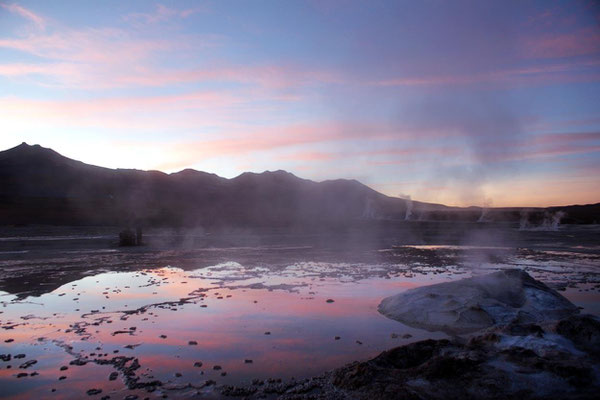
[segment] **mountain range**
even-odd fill
[[[478,207],[459,208],[386,196],[355,180],[340,179],[317,182],[300,178],[286,171],[247,172],[229,180],[213,174],[189,169],[170,174],[157,171],[145,171],[130,169],[111,169],[86,164],[63,156],[53,150],[39,146],[24,143],[14,148],[0,152],[0,225],[38,224],[131,226],[135,225],[187,227],[277,227],[335,225],[369,221],[417,219],[421,220],[516,221],[523,218],[524,208],[499,208],[484,210]],[[540,221],[559,212],[566,222],[585,223],[600,221],[600,203],[593,205],[527,209],[528,217]]]

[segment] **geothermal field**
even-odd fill
[[[596,226],[559,226],[552,229],[520,230],[518,225],[485,223],[431,223],[406,221],[370,231],[349,229],[343,232],[286,234],[274,231],[211,234],[197,230],[153,230],[145,232],[145,246],[118,247],[118,230],[107,228],[5,228],[0,239],[0,363],[2,396],[9,399],[102,397],[107,398],[224,398],[229,396],[309,398],[345,394],[350,398],[391,397],[373,384],[365,388],[342,380],[333,391],[328,374],[348,363],[369,361],[385,350],[433,339],[465,340],[475,332],[496,327],[496,320],[456,333],[447,319],[434,326],[388,318],[377,310],[382,299],[425,286],[517,269],[546,284],[549,291],[566,298],[572,309],[561,304],[560,318],[584,314],[600,314],[600,229]],[[504,350],[517,348],[561,352],[586,361],[592,375],[570,371],[575,377],[561,375],[551,370],[523,373],[524,381],[510,390],[544,394],[548,380],[554,380],[554,391],[584,395],[597,389],[594,379],[598,364],[572,341],[549,331],[542,320],[528,321],[522,318],[526,328],[504,344]],[[501,385],[503,377],[499,371],[489,372],[488,385]],[[436,391],[412,384],[413,394],[430,395]],[[518,310],[518,292],[502,300]],[[370,380],[369,370],[353,373]],[[426,357],[427,350],[417,349],[415,357]],[[506,282],[490,283],[501,291]],[[528,379],[545,373],[547,380]],[[439,304],[421,312],[440,310]],[[542,352],[536,358],[551,357]],[[485,301],[476,299],[485,310]],[[432,316],[433,322],[445,318]]]

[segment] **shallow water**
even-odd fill
[[[3,398],[75,398],[86,396],[86,390],[96,388],[116,399],[135,393],[142,397],[186,397],[198,391],[210,397],[212,386],[201,387],[208,379],[220,384],[249,385],[253,379],[287,379],[313,376],[352,361],[368,359],[389,348],[427,338],[444,338],[444,333],[419,330],[385,318],[376,311],[381,299],[409,288],[446,281],[503,268],[521,268],[555,288],[587,312],[600,314],[600,254],[593,249],[594,236],[569,229],[559,232],[536,232],[519,240],[523,246],[514,246],[512,242],[492,245],[487,241],[462,243],[448,240],[408,243],[401,237],[362,241],[353,236],[336,241],[329,236],[271,236],[262,239],[231,236],[208,238],[202,234],[182,235],[184,245],[174,246],[167,232],[148,236],[148,247],[122,250],[106,243],[109,234],[78,232],[59,235],[45,232],[38,245],[30,238],[17,246],[1,248],[0,303],[0,354],[11,354],[11,361],[0,361],[0,384]],[[114,357],[136,357],[141,367],[127,380],[126,370],[115,368]],[[144,389],[127,389],[132,377],[140,382],[162,381],[151,394]],[[503,228],[501,237],[526,234]],[[60,237],[60,245],[48,247],[48,237]],[[31,359],[38,362],[26,368],[18,368]],[[119,378],[109,382],[109,375],[117,370]],[[69,365],[75,359],[86,361],[85,365]],[[101,236],[103,241],[78,237]],[[17,373],[39,374],[17,378]],[[14,359],[20,353],[26,357]]]
[[[123,273],[111,272],[81,279],[36,298],[19,301],[9,295],[2,296],[3,305],[2,324],[13,328],[2,332],[1,339],[12,338],[14,342],[0,345],[3,353],[25,353],[27,357],[0,372],[4,395],[19,394],[33,395],[31,391],[56,389],[62,393],[82,393],[92,387],[105,387],[110,368],[81,387],[73,388],[71,373],[83,367],[72,366],[66,371],[59,371],[60,365],[68,365],[63,344],[74,346],[72,351],[90,359],[96,358],[91,353],[108,353],[104,360],[117,354],[137,357],[143,368],[142,380],[159,379],[168,386],[214,380],[220,383],[249,384],[254,379],[308,377],[355,360],[366,359],[390,347],[429,337],[442,338],[444,334],[423,332],[392,321],[377,313],[376,308],[381,298],[416,285],[414,280],[365,279],[360,281],[326,278],[298,272],[303,266],[294,265],[277,275],[263,275],[264,271],[248,270],[236,263],[226,263],[198,270],[186,271],[171,267]],[[26,370],[19,370],[16,365],[33,358],[40,363]],[[40,376],[14,379],[14,373],[39,371]],[[441,275],[423,281],[436,282],[449,278]],[[328,269],[329,265],[313,266],[313,270]],[[66,380],[56,381],[61,374],[68,376]],[[215,365],[223,367],[218,371],[212,370]],[[202,367],[193,367],[200,360]]]

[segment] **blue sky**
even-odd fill
[[[600,202],[600,4],[593,1],[153,1],[108,2],[0,0],[0,148],[5,149],[24,141],[50,147],[70,157],[101,166],[176,171],[190,167],[232,178],[242,172],[284,169],[309,179],[354,178],[386,194],[456,205],[529,206]]]

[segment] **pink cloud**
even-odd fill
[[[600,142],[600,132],[576,132],[572,133],[552,133],[536,135],[533,141],[538,144],[553,144],[557,143],[562,144],[570,144],[575,142],[588,141],[596,141]]]
[[[162,86],[190,82],[231,82],[253,84],[272,89],[280,89],[320,83],[337,83],[341,80],[334,74],[322,71],[305,70],[299,67],[275,65],[245,66],[226,66],[212,66],[200,68],[179,70],[167,70],[144,68],[139,68],[135,74],[123,74],[116,77],[116,82],[125,85],[154,86]]]
[[[600,53],[600,30],[597,26],[593,26],[579,29],[575,31],[567,33],[547,33],[539,36],[526,39],[523,45],[523,56],[529,58],[560,58],[582,56],[596,54]]]
[[[518,148],[511,152],[499,155],[495,153],[497,145],[491,144],[480,149],[484,153],[494,155],[494,161],[498,162],[515,161],[542,158],[552,158],[574,154],[594,153],[600,151],[600,132],[577,132],[573,133],[560,133],[537,135],[525,139]],[[396,165],[406,165],[436,159],[441,163],[460,164],[469,164],[473,162],[471,149],[456,145],[428,147],[401,147],[353,152],[335,153],[325,153],[324,160],[333,159],[337,157],[349,157],[356,160],[363,159],[369,165],[377,166]],[[295,153],[282,159],[296,161],[319,161],[321,153]]]
[[[252,105],[243,104],[243,100],[231,94],[206,91],[198,91],[175,95],[69,100],[42,100],[24,99],[12,96],[0,97],[0,117],[5,129],[20,130],[30,127],[44,126],[78,128],[100,128],[121,131],[142,131],[153,132],[169,130],[191,130],[200,131],[204,126],[211,125],[219,126],[221,122],[230,119],[232,113],[245,107],[249,107],[251,112]]]
[[[358,140],[381,141],[382,146],[390,141],[403,139],[410,140],[417,136],[421,138],[440,138],[453,134],[442,130],[424,130],[417,133],[413,130],[405,130],[385,124],[328,122],[318,122],[309,124],[297,124],[278,126],[270,126],[259,129],[250,130],[246,127],[239,127],[233,130],[228,130],[229,135],[220,139],[203,141],[181,143],[171,146],[170,153],[174,161],[160,164],[156,168],[162,170],[175,170],[193,166],[199,162],[217,155],[224,157],[246,157],[255,153],[293,149],[297,146],[316,145],[320,146],[327,145],[340,146],[344,143]],[[276,160],[308,163],[306,162],[328,161],[340,158],[365,159],[366,162],[375,162],[382,157],[396,157],[403,156],[402,160],[413,162],[424,157],[437,157],[443,155],[456,155],[461,149],[449,148],[413,147],[379,150],[332,152],[316,151],[299,151],[276,156]],[[390,163],[384,159],[381,163]]]
[[[0,39],[0,47],[22,51],[53,62],[45,64],[17,64],[21,69],[20,73],[11,72],[10,76],[26,76],[30,74],[45,75],[54,80],[45,83],[70,87],[103,89],[107,88],[140,86],[144,87],[160,87],[169,85],[193,82],[231,82],[255,85],[269,89],[280,89],[326,83],[340,83],[341,79],[337,74],[290,65],[212,65],[193,68],[168,68],[152,66],[155,58],[165,52],[170,52],[174,50],[191,51],[213,46],[219,39],[215,35],[170,40],[154,39],[140,39],[123,30],[106,28],[77,31],[63,31],[59,33],[30,35],[23,38]],[[56,69],[55,64],[63,65],[61,69]],[[63,72],[68,65],[69,74]]]
[[[180,18],[184,19],[196,13],[206,11],[207,7],[198,7],[180,10],[178,9],[168,7],[162,4],[157,4],[153,13],[132,13],[124,17],[123,19],[136,25],[145,24],[153,24],[170,20],[174,18]]]
[[[397,133],[386,126],[370,124],[352,124],[329,122],[308,124],[296,124],[280,126],[269,126],[253,130],[243,127],[233,131],[229,131],[229,135],[223,138],[203,141],[189,142],[172,145],[171,149],[172,159],[177,161],[162,164],[156,167],[160,169],[171,170],[191,166],[207,158],[211,158],[217,155],[221,157],[240,156],[277,149],[282,149],[300,145],[319,144],[369,138],[370,140],[396,137]],[[319,154],[307,152],[290,156],[316,160],[319,157],[328,157],[326,153]]]
[[[600,145],[593,146],[585,145],[578,145],[567,144],[561,145],[552,146],[528,152],[526,152],[511,158],[514,160],[540,158],[548,158],[576,154],[596,153],[600,152]]]
[[[571,133],[555,133],[532,135],[526,137],[515,151],[502,155],[495,160],[500,162],[507,161],[512,161],[529,160],[541,158],[545,158],[550,159],[567,155],[593,153],[600,152],[600,132],[575,132]],[[494,155],[495,145],[491,144],[486,148],[482,149],[483,153],[488,152]]]
[[[350,158],[363,161],[370,165],[378,166],[395,165],[404,165],[433,159],[444,160],[439,162],[450,163],[469,164],[473,161],[470,147],[465,147],[456,144],[443,146],[398,146],[375,150],[371,150],[336,152],[323,152],[315,151],[297,152],[276,157],[284,161],[309,162],[328,161],[340,158]],[[539,158],[550,158],[573,154],[598,152],[600,148],[600,132],[576,132],[572,133],[556,133],[532,135],[523,140],[519,147],[505,154],[496,154],[496,144],[492,143],[480,149],[483,153],[493,155],[496,162],[514,161]],[[440,133],[432,131],[428,133],[424,132],[419,135],[427,134],[432,138]],[[403,137],[402,131],[396,131],[397,137]],[[386,139],[389,135],[376,135],[376,137]],[[290,142],[290,145],[301,143],[295,142]],[[325,134],[322,139],[328,140]],[[411,136],[414,132],[407,136]]]
[[[569,128],[578,127],[595,126],[600,125],[600,117],[596,118],[592,118],[570,119],[554,121],[536,121],[531,127],[540,130],[549,130],[561,128]]]
[[[45,110],[50,114],[56,114],[71,113],[75,115],[84,115],[103,114],[115,112],[124,113],[130,113],[136,110],[149,111],[167,110],[171,107],[178,108],[200,108],[209,103],[213,105],[227,105],[237,102],[236,98],[216,92],[206,91],[202,92],[191,92],[182,94],[157,96],[106,98],[86,100],[49,101],[41,100],[29,100],[12,97],[0,98],[3,109],[7,110],[27,112]]]
[[[332,153],[315,151],[313,152],[298,152],[281,156],[275,157],[279,160],[288,161],[326,161],[335,159],[343,156],[343,153]]]
[[[216,45],[219,40],[218,35],[178,35],[168,38],[147,38],[136,32],[115,28],[90,28],[78,30],[58,27],[50,32],[32,32],[0,38],[0,47],[16,50],[45,59],[47,63],[39,63],[26,66],[21,74],[11,73],[12,76],[27,76],[27,71],[40,75],[45,75],[53,80],[47,82],[39,81],[47,84],[81,88],[107,88],[152,83],[151,86],[161,86],[160,82],[169,83],[183,80],[179,78],[172,79],[171,70],[149,68],[159,56],[176,51],[187,53]],[[71,73],[67,74],[55,68],[54,64],[67,65]]]
[[[442,146],[436,147],[429,146],[427,147],[407,147],[393,148],[363,152],[362,154],[369,155],[381,155],[404,156],[419,156],[426,154],[440,156],[459,156],[464,153],[457,147]]]
[[[66,62],[114,64],[127,64],[148,57],[153,52],[170,49],[174,46],[180,50],[184,45],[165,40],[136,39],[127,32],[119,29],[103,28],[104,29],[66,30],[57,33],[47,34],[43,33],[30,35],[20,38],[0,39],[0,46],[25,52],[44,58]]]
[[[308,85],[341,82],[340,77],[335,73],[293,65],[264,64],[260,65],[233,65],[217,63],[195,67],[160,67],[156,61],[175,51],[186,54],[202,51],[207,48],[219,45],[222,39],[218,34],[190,35],[174,34],[167,38],[146,38],[139,31],[114,28],[72,29],[55,27],[51,32],[28,32],[24,35],[0,38],[0,47],[21,51],[45,59],[48,63],[3,65],[3,75],[26,78],[30,75],[46,76],[47,80],[39,78],[33,81],[46,86],[59,86],[89,89],[102,89],[124,87],[156,87],[193,82],[220,82],[250,84],[273,90],[277,90]],[[153,14],[143,14],[148,22],[156,22],[171,18],[186,18],[201,9],[176,10],[159,4]],[[9,6],[19,10],[19,6]]]
[[[70,64],[32,64],[14,63],[12,64],[0,64],[0,76],[14,77],[32,75],[37,74],[46,75],[50,74],[54,76],[68,76],[77,72]]]
[[[26,19],[32,22],[40,29],[45,29],[46,24],[46,20],[42,17],[27,9],[15,3],[10,4],[0,3],[1,7],[6,9],[11,12],[17,14]]]
[[[524,67],[462,75],[410,77],[403,77],[373,82],[376,86],[436,86],[467,85],[487,83],[491,83],[527,85],[552,83],[596,81],[600,80],[600,75],[598,68],[600,61],[580,61],[568,63],[535,65]]]

